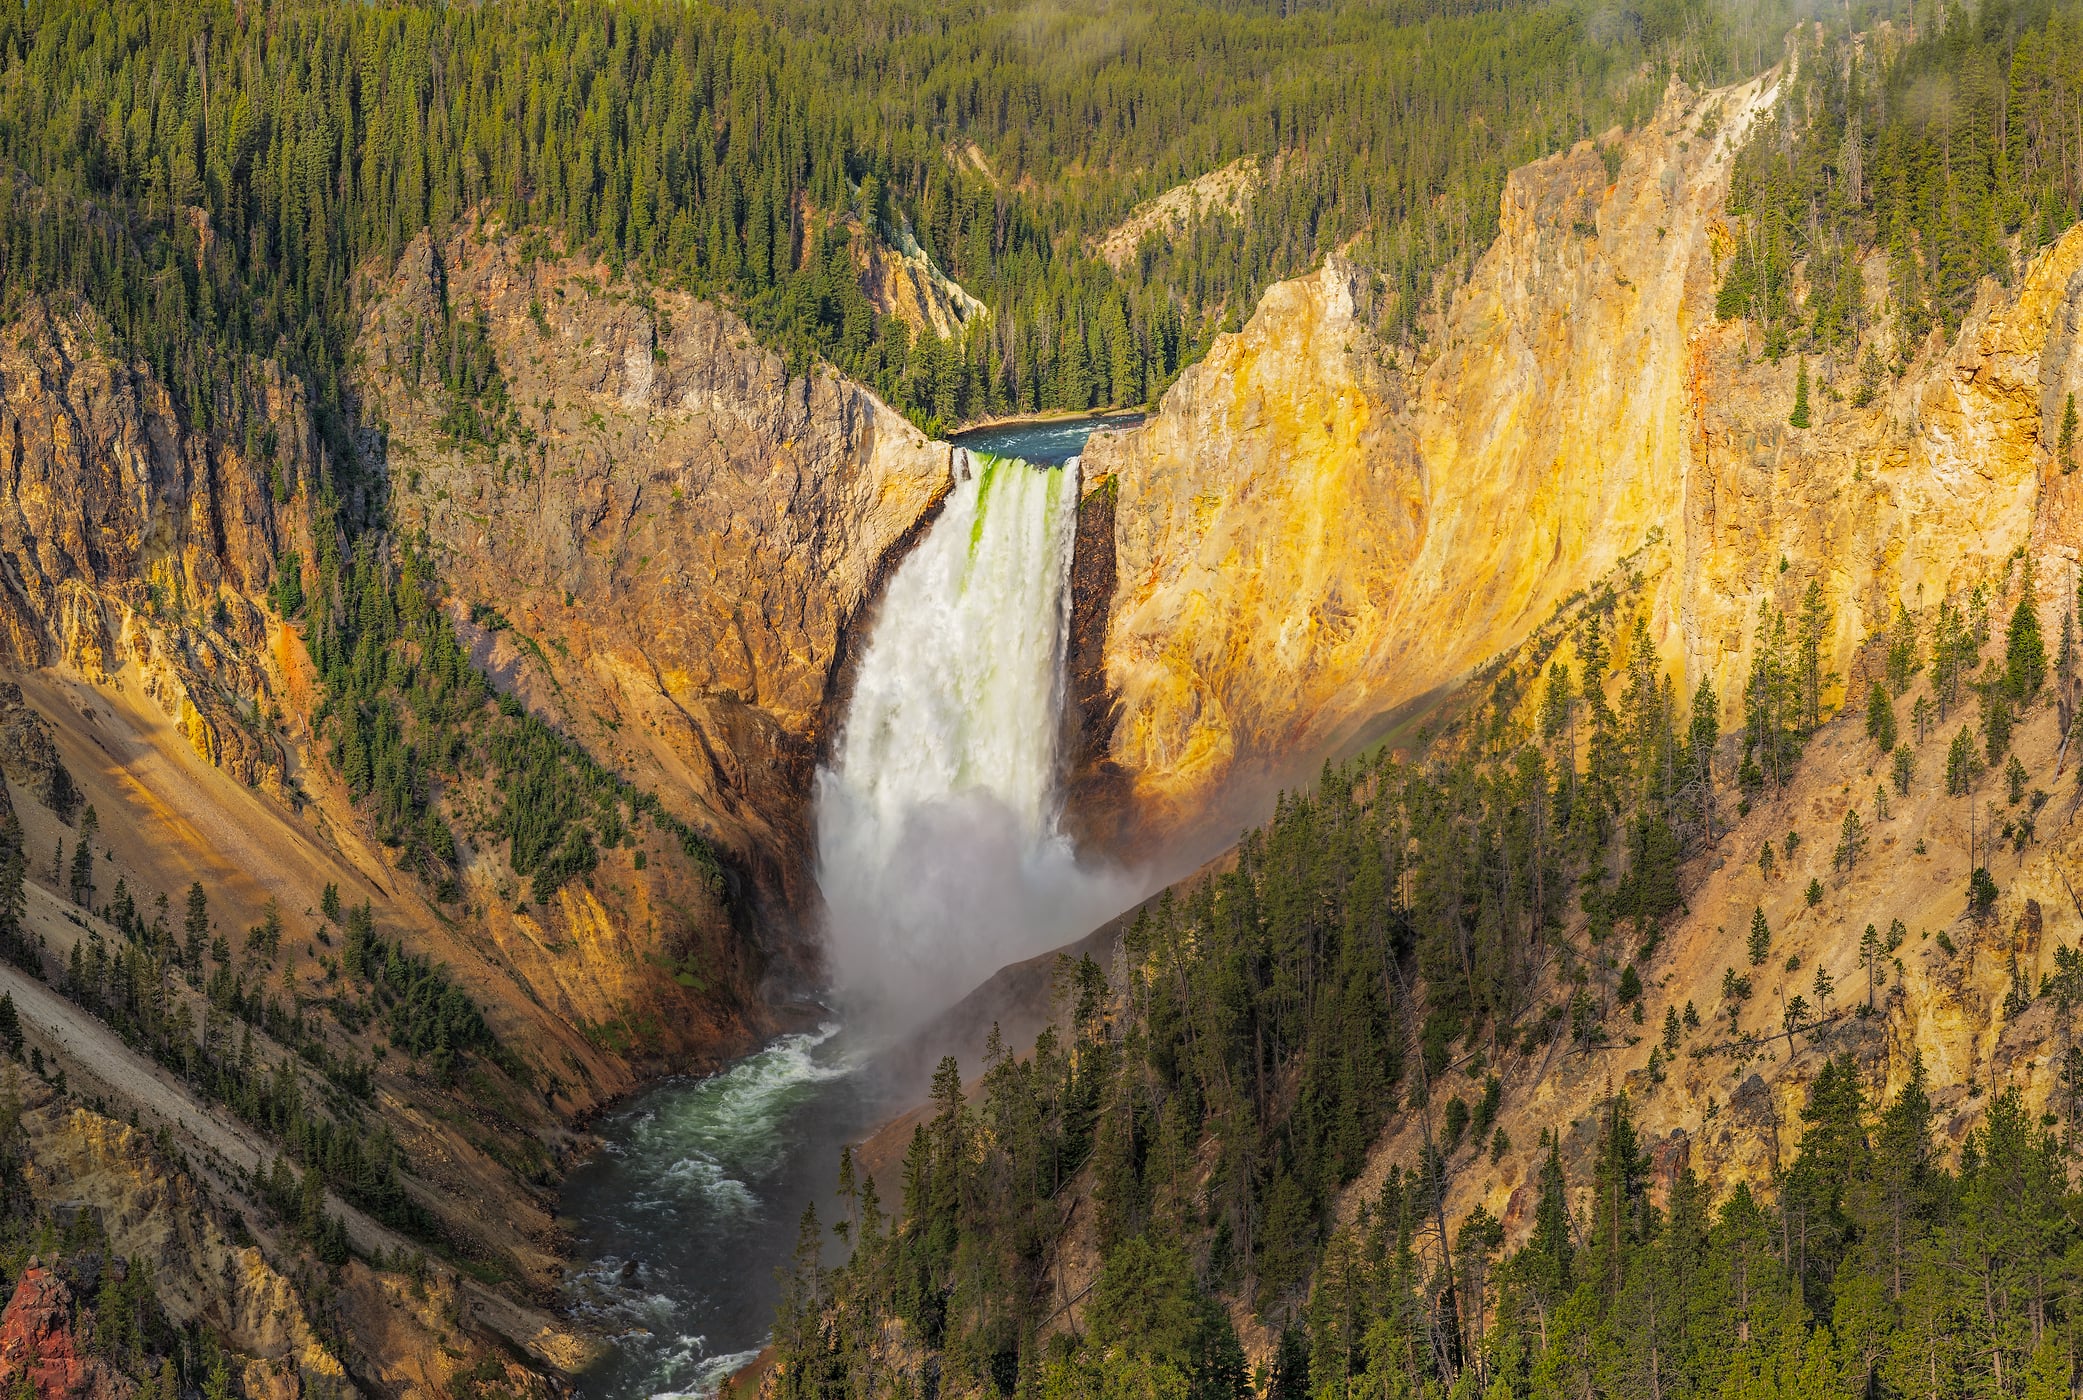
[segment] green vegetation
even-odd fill
[[[1249,308],[1262,287],[1348,245],[1379,277],[1378,321],[1397,340],[1419,336],[1418,316],[1491,240],[1503,176],[1512,166],[1647,112],[1663,85],[1652,58],[1706,80],[1747,68],[1778,16],[1732,19],[1710,4],[1660,0],[1607,24],[1572,5],[1252,7],[1169,0],[1124,16],[1041,15],[1010,5],[774,0],[744,10],[668,3],[375,8],[326,0],[277,5],[261,20],[229,0],[173,8],[126,0],[77,5],[40,0],[0,16],[0,279],[11,297],[62,288],[86,296],[167,382],[197,427],[258,443],[254,356],[282,354],[313,383],[329,441],[350,461],[348,375],[357,269],[393,258],[413,235],[492,217],[606,258],[615,268],[728,299],[800,367],[819,355],[869,382],[924,422],[1019,409],[1141,403]],[[994,312],[957,341],[913,338],[866,303],[853,263],[855,228],[917,243]],[[1149,242],[1117,273],[1090,241],[1164,187],[1249,155],[1272,177],[1242,217],[1206,218],[1172,246]],[[426,342],[457,442],[498,442],[506,406],[475,310],[451,307]]]
[[[121,938],[112,947],[97,927],[86,926],[59,965],[22,927],[25,871],[20,824],[10,809],[0,831],[0,956],[57,989],[108,1024],[126,1042],[170,1069],[207,1101],[221,1104],[282,1149],[275,1169],[257,1179],[257,1188],[329,1263],[346,1258],[340,1223],[310,1201],[318,1182],[393,1227],[431,1239],[435,1223],[399,1180],[405,1159],[388,1126],[364,1121],[375,1088],[370,1066],[351,1049],[338,1050],[311,1009],[322,1005],[349,1034],[358,1031],[380,1010],[387,1016],[391,1046],[426,1062],[444,1080],[456,1071],[458,1056],[475,1052],[524,1080],[527,1070],[491,1035],[477,1006],[438,969],[377,937],[367,905],[347,913],[346,981],[324,1002],[308,999],[286,979],[280,999],[268,990],[266,923],[248,934],[248,965],[235,969],[219,939],[215,968],[205,976],[205,934],[210,926],[207,895],[198,883],[187,893],[184,941],[171,928],[163,895],[147,920],[120,877],[104,913]],[[0,1037],[10,1055],[21,1051],[19,1020],[11,999],[0,1002]],[[280,1191],[289,1160],[304,1164],[303,1177],[289,1196]],[[308,1091],[299,1062],[323,1077],[317,1102]],[[253,1036],[257,1028],[283,1049],[272,1062]],[[200,1016],[178,983],[202,992]]]
[[[1586,606],[1576,636],[1583,688],[1558,664],[1538,704],[1549,739],[1536,742],[1511,720],[1528,675],[1499,677],[1491,705],[1460,728],[1454,760],[1408,767],[1385,758],[1325,771],[1315,793],[1284,795],[1269,826],[1243,837],[1234,869],[1167,895],[1138,915],[1125,936],[1127,983],[1113,987],[1093,962],[1058,967],[1067,1027],[1047,1032],[1027,1060],[992,1052],[977,1105],[963,1102],[960,1071],[949,1061],[936,1077],[936,1115],[913,1139],[901,1216],[889,1221],[865,1185],[845,1205],[855,1261],[829,1280],[808,1256],[778,1331],[802,1393],[821,1393],[869,1365],[863,1348],[885,1319],[899,1318],[957,1374],[1010,1390],[1030,1378],[1047,1393],[1093,1393],[1126,1365],[1156,1391],[1239,1395],[1224,1297],[1243,1296],[1265,1317],[1284,1317],[1305,1304],[1311,1271],[1330,1267],[1331,1204],[1399,1111],[1424,1122],[1436,1172],[1458,1155],[1510,1148],[1491,1135],[1503,1082],[1491,1076],[1476,1107],[1432,1090],[1437,1076],[1483,1052],[1545,1056],[1607,1043],[1609,1018],[1640,1024],[1647,985],[1637,966],[1680,901],[1677,862],[1707,839],[1714,724],[1682,728],[1641,626],[1631,629],[1626,663],[1610,673],[1605,638],[1618,602],[1608,593]],[[1042,1347],[1028,1306],[1077,1195],[1065,1188],[1083,1175],[1103,1265],[1093,1339],[1072,1355]],[[1397,1178],[1398,1228],[1436,1230],[1423,1184]],[[1543,1006],[1533,996],[1558,971],[1563,1001]],[[1565,935],[1575,904],[1585,915],[1580,940]],[[840,1327],[818,1323],[836,1297]],[[1711,717],[1715,697],[1704,688],[1695,704]]]
[[[1819,581],[1810,580],[1791,634],[1785,612],[1762,605],[1752,648],[1752,665],[1744,690],[1745,732],[1738,781],[1747,795],[1754,795],[1767,784],[1780,789],[1790,778],[1804,742],[1822,722],[1826,692],[1836,677],[1823,670],[1822,655],[1833,617],[1824,600]],[[1790,833],[1786,856],[1791,859],[1797,838]]]
[[[255,967],[241,973],[221,962],[207,981],[200,1025],[190,1004],[172,988],[183,973],[202,983],[201,966],[187,966],[162,913],[148,924],[120,894],[110,917],[124,937],[113,949],[93,927],[81,934],[55,983],[66,995],[109,1024],[125,1040],[172,1070],[210,1102],[217,1102],[282,1146],[287,1155],[379,1220],[424,1235],[430,1219],[396,1179],[403,1158],[387,1127],[370,1128],[359,1120],[374,1091],[369,1069],[351,1052],[335,1052],[294,991],[279,1001],[266,990],[266,974]],[[310,1103],[298,1065],[299,1058],[320,1072],[332,1087],[322,1105]],[[253,1042],[256,1027],[289,1051],[270,1063]],[[40,954],[29,960],[27,970],[40,977],[48,975]]]
[[[1866,734],[1882,754],[1889,754],[1894,750],[1898,735],[1893,699],[1883,682],[1876,680],[1869,691],[1866,715]]]
[[[0,316],[38,295],[84,300],[165,383],[189,428],[242,449],[281,504],[304,492],[313,534],[282,549],[267,592],[279,616],[302,627],[325,685],[318,723],[328,753],[398,860],[452,902],[458,847],[443,789],[467,771],[495,773],[506,805],[488,827],[538,904],[589,870],[647,814],[720,890],[725,874],[705,841],[533,721],[491,705],[440,604],[440,582],[387,527],[382,435],[354,419],[351,369],[365,274],[384,271],[412,238],[498,224],[524,235],[531,256],[559,248],[605,260],[617,275],[725,299],[801,373],[819,356],[872,384],[921,422],[950,423],[982,413],[1142,403],[1248,310],[1263,286],[1347,247],[1372,271],[1371,314],[1393,341],[1421,339],[1421,316],[1491,240],[1503,176],[1514,165],[1649,110],[1669,63],[1696,78],[1728,75],[1751,59],[1758,37],[1701,0],[1662,0],[1605,25],[1565,2],[1431,10],[1387,3],[1282,12],[1169,0],[1119,22],[1006,7],[776,0],[745,10],[666,2],[372,7],[335,0],[296,0],[270,7],[35,0],[0,16]],[[450,303],[443,284],[440,311],[410,339],[406,375],[439,391],[445,436],[462,447],[501,444],[517,425],[479,308]],[[867,305],[855,267],[859,230],[900,243],[910,236],[994,311],[957,340],[918,339]],[[1240,217],[1214,216],[1115,270],[1093,252],[1092,239],[1167,185],[1250,155],[1271,180]],[[291,481],[264,406],[271,359],[307,383],[325,450],[313,479]]]
[[[1801,1112],[1797,1148],[1772,1201],[1741,1184],[1719,1199],[1687,1168],[1652,1202],[1647,1154],[1624,1093],[1603,1105],[1585,1179],[1569,1181],[1558,1138],[1542,1141],[1532,1238],[1507,1254],[1501,1225],[1480,1207],[1450,1222],[1441,1198],[1468,1125],[1494,1115],[1495,1076],[1473,1116],[1458,1096],[1438,1106],[1425,1086],[1454,1043],[1410,1022],[1405,969],[1455,951],[1457,914],[1524,881],[1505,829],[1487,838],[1466,792],[1389,766],[1328,773],[1316,798],[1288,797],[1271,827],[1246,839],[1236,872],[1202,882],[1138,918],[1127,939],[1128,984],[1110,988],[1094,962],[1058,966],[1069,1032],[1048,1031],[1029,1060],[991,1053],[980,1102],[965,1102],[959,1069],[945,1061],[905,1164],[902,1211],[887,1217],[871,1182],[844,1171],[840,1233],[856,1246],[844,1268],[824,1267],[815,1216],[807,1216],[776,1335],[783,1395],[852,1395],[880,1363],[867,1349],[890,1320],[940,1355],[943,1378],[1003,1394],[1249,1396],[1225,1299],[1241,1297],[1283,1334],[1267,1394],[1722,1395],[2067,1394],[2082,1315],[2065,1280],[2083,1201],[2067,1170],[2078,1117],[2030,1119],[2015,1087],[1998,1093],[1952,1169],[1941,1158],[1921,1068],[1888,1104],[1869,1102],[1852,1054],[1826,1059]],[[1087,1208],[1103,1262],[1078,1336],[1041,1341],[1035,1298],[1061,1232]],[[1418,1170],[1395,1169],[1351,1225],[1336,1226],[1328,1207],[1399,1100],[1429,1128]],[[1782,1018],[1788,1042],[1827,1027],[1834,982],[1822,967]],[[2083,996],[2083,959],[2065,948],[2043,992],[2065,1026]],[[1428,855],[1452,815],[1473,820],[1493,866]],[[1861,940],[1870,998],[1904,930]],[[1474,970],[1510,929],[1478,922],[1458,943]],[[1536,1046],[1560,1020],[1499,1007],[1500,1031],[1515,1023]],[[1696,1018],[1665,1009],[1662,1051],[1674,1054]],[[1445,990],[1459,970],[1434,966],[1429,986]],[[1587,1211],[1570,1206],[1570,1185],[1590,1185]]]
[[[705,839],[663,809],[657,800],[603,767],[577,745],[506,696],[493,703],[487,678],[469,659],[438,599],[437,584],[425,561],[411,550],[394,553],[366,534],[344,561],[324,538],[318,568],[321,580],[305,628],[313,658],[327,687],[313,724],[330,739],[329,753],[356,801],[365,803],[380,837],[446,901],[458,898],[456,839],[440,804],[437,782],[455,783],[488,772],[500,797],[500,808],[481,834],[504,841],[513,872],[529,879],[529,899],[545,904],[564,883],[595,868],[600,848],[636,844],[640,822],[647,821],[674,840],[719,898],[725,889],[722,865]]]
[[[2067,1284],[2083,1203],[2068,1178],[2083,1132],[2083,1051],[2062,1056],[2062,1096],[2035,1122],[2015,1090],[1995,1091],[1965,1152],[1941,1161],[1921,1072],[1888,1104],[1869,1102],[1853,1051],[1908,930],[1868,925],[1856,944],[1865,997],[1840,996],[1841,969],[1773,951],[1773,929],[1757,907],[1745,939],[1750,967],[1802,978],[1781,991],[1727,966],[1721,984],[1725,1043],[1706,1044],[1694,1005],[1658,1001],[1655,954],[1664,920],[1681,906],[1680,861],[1712,852],[1713,784],[1737,778],[1716,754],[1715,696],[1703,686],[1685,723],[1621,594],[1603,589],[1567,618],[1574,670],[1549,634],[1483,682],[1490,691],[1410,765],[1384,755],[1324,771],[1314,793],[1282,795],[1271,823],[1241,839],[1234,869],[1180,886],[1140,912],[1125,933],[1117,984],[1093,961],[1058,963],[1058,1021],[1023,1060],[993,1043],[974,1100],[952,1060],[936,1076],[931,1117],[914,1134],[894,1215],[848,1163],[839,1195],[849,1262],[828,1270],[808,1219],[776,1331],[783,1395],[852,1395],[889,1365],[888,1329],[934,1354],[943,1386],[1009,1395],[1418,1396],[2065,1394],[2083,1317]],[[1445,1184],[1512,1151],[1496,1122],[1506,1087],[1658,1025],[1646,1078],[1656,1084],[1679,1057],[1747,1056],[1764,1044],[1825,1052],[1774,1190],[1712,1191],[1685,1171],[1652,1203],[1647,1159],[1626,1094],[1540,1142],[1532,1237],[1514,1251],[1487,1210],[1449,1219]],[[2016,610],[2000,655],[1985,660],[1989,591],[1979,587],[1926,633],[1899,617],[1888,635],[1888,669],[1906,682],[1927,664],[1991,706],[2073,686],[2072,650],[2033,660],[2038,623]],[[1836,707],[1822,649],[1830,613],[1811,586],[1796,617],[1763,616],[1743,766],[1791,777],[1800,745]],[[1100,1265],[1076,1335],[1046,1337],[1052,1271],[1068,1230],[1088,1231]],[[2064,948],[2042,987],[2014,980],[2007,1017],[2045,1000],[2065,1047],[2083,994],[2083,956]],[[1413,1155],[1346,1224],[1334,1209],[1375,1146],[1395,1132]],[[1241,1306],[1280,1336],[1269,1375],[1244,1379],[1230,1320]],[[1854,807],[1835,831],[1834,865],[1848,875],[1870,858],[1872,832]],[[1967,889],[1969,917],[1992,918],[1998,890],[1980,866]],[[1893,710],[1886,689],[1868,688],[1866,723]],[[1791,866],[1804,842],[1790,829],[1772,857]],[[2010,572],[2001,593],[2032,598],[2030,577]],[[1964,726],[1960,763],[1977,765],[1981,751]],[[1831,896],[1812,878],[1800,896],[1815,909]]]
[[[1724,266],[1717,307],[1722,318],[1746,317],[1761,327],[1764,353],[1775,360],[1790,350],[1837,356],[1844,369],[1863,343],[1904,367],[1935,325],[1950,336],[1958,327],[1983,276],[2011,281],[2027,256],[2073,224],[2083,192],[2074,178],[2074,135],[2083,99],[2072,77],[2083,63],[2083,13],[2062,0],[2026,0],[2022,3],[1932,7],[1907,15],[1894,4],[1853,7],[1840,22],[1801,29],[1794,40],[1799,70],[1781,107],[1786,119],[1761,122],[1738,158],[1727,207],[1736,218],[1737,244]],[[1861,262],[1874,253],[1886,258],[1888,295],[1885,311],[1872,305],[1862,289]],[[1807,295],[1795,301],[1796,268]],[[1805,394],[1795,410],[1805,427]]]

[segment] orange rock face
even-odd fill
[[[33,1259],[18,1280],[0,1320],[0,1385],[13,1387],[25,1373],[38,1400],[125,1400],[136,1392],[135,1385],[98,1358],[86,1354],[75,1326],[76,1309],[72,1290],[63,1280]]]
[[[371,409],[386,423],[398,521],[426,537],[457,600],[495,609],[507,628],[464,624],[493,672],[594,751],[784,880],[807,861],[801,806],[849,633],[882,577],[949,485],[949,454],[864,390],[825,370],[795,376],[730,313],[681,295],[612,285],[603,269],[551,259],[524,260],[517,241],[456,239],[442,249],[417,241],[365,314],[362,344]],[[497,447],[459,448],[442,435],[439,384],[410,376],[410,337],[441,312],[441,296],[465,314],[481,314],[517,416],[515,436]]]
[[[1778,93],[1773,76],[1703,95],[1676,88],[1642,131],[1605,140],[1621,156],[1614,174],[1594,142],[1512,172],[1503,194],[1499,235],[1428,332],[1424,359],[1389,351],[1368,330],[1369,278],[1333,257],[1317,275],[1269,288],[1252,320],[1182,376],[1144,426],[1091,443],[1086,480],[1112,478],[1115,581],[1103,649],[1110,708],[1104,758],[1129,821],[1158,836],[1389,726],[1396,712],[1504,655],[1576,594],[1625,575],[1647,581],[1649,638],[1682,691],[1710,679],[1733,723],[1760,608],[1794,609],[1812,579],[1833,609],[1832,670],[1847,677],[1855,650],[1903,605],[1914,612],[1997,572],[2021,544],[2058,559],[2071,490],[2050,459],[2062,404],[2083,370],[2072,350],[2083,303],[2083,232],[2035,255],[2008,289],[1990,282],[1950,345],[1935,341],[1855,408],[1860,362],[1855,346],[1810,361],[1818,388],[1812,428],[1788,426],[1797,362],[1765,360],[1749,326],[1714,317],[1730,160]],[[1868,269],[1875,325],[1885,324],[1879,262]]]
[[[270,364],[255,367],[260,409],[274,427],[245,451],[185,430],[169,393],[144,369],[109,354],[106,329],[91,312],[31,303],[0,337],[0,558],[0,657],[26,667],[62,663],[101,683],[134,661],[144,688],[206,758],[249,784],[279,782],[285,759],[277,746],[254,733],[257,707],[271,696],[268,675],[252,661],[269,628],[259,606],[280,555],[309,531],[309,504],[319,484],[321,451],[299,387]]]

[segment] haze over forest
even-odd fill
[[[2072,0],[1731,5],[1718,0],[402,1],[26,0],[0,13],[0,1388],[68,1400],[515,1395],[1236,1400],[2072,1396],[2078,1386],[2083,793],[2078,387],[2083,387],[2083,9]]]

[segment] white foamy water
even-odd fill
[[[1077,459],[1050,470],[957,448],[954,485],[942,513],[891,580],[859,668],[848,714],[832,758],[817,780],[818,881],[828,908],[830,969],[842,997],[887,1011],[927,1011],[951,1001],[1007,962],[1034,955],[1087,931],[1127,903],[1135,893],[1126,874],[1082,868],[1059,826],[1059,734],[1069,622],[1069,578],[1078,499]]]
[[[1069,618],[1068,588],[1078,489],[1075,466],[1049,471],[957,450],[956,481],[942,515],[893,578],[860,666],[850,712],[818,788],[819,877],[831,912],[831,957],[843,999],[865,1011],[922,1012],[963,992],[1008,960],[1044,950],[1084,933],[1136,897],[1130,876],[1081,870],[1059,828],[1059,735]],[[598,1123],[605,1150],[567,1179],[564,1198],[585,1264],[567,1280],[567,1306],[616,1345],[578,1384],[583,1400],[711,1396],[724,1378],[753,1359],[770,1330],[780,1289],[774,1268],[789,1259],[803,1207],[814,1204],[831,1221],[838,1153],[911,1103],[913,1089],[878,1072],[871,1051],[897,1019],[863,1016],[866,1027],[840,1037],[833,1026],[780,1039],[720,1075],[659,1085]],[[1070,456],[1091,422],[999,430],[1032,455]]]
[[[840,1142],[872,1126],[872,1095],[858,1081],[863,1059],[835,1042],[835,1024],[811,1032],[786,1036],[714,1077],[665,1086],[601,1124],[607,1142],[603,1160],[581,1169],[568,1186],[569,1199],[597,1222],[589,1240],[590,1264],[568,1280],[566,1298],[573,1312],[616,1342],[615,1355],[582,1387],[588,1396],[712,1396],[720,1382],[753,1359],[773,1317],[772,1269],[793,1241],[797,1213],[806,1199],[826,1207]],[[829,1102],[835,1094],[869,1111],[852,1118]]]

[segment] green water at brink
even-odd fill
[[[1133,426],[1139,419],[1127,415],[1085,416],[1038,420],[1024,420],[991,426],[956,435],[952,441],[977,453],[1006,458],[1015,458],[1037,465],[1057,466],[1080,454],[1094,432]]]

